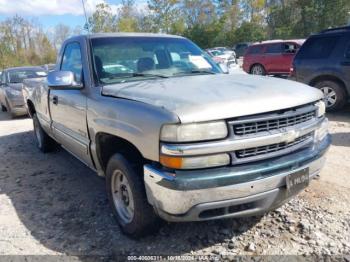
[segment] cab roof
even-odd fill
[[[350,33],[350,26],[344,26],[342,27],[330,28],[322,31],[318,34],[322,34],[337,33],[341,33],[346,32]]]
[[[69,40],[78,38],[95,39],[99,38],[118,37],[148,37],[153,38],[157,37],[166,38],[185,38],[180,36],[167,34],[155,33],[93,33],[95,34],[90,34],[80,35],[74,36],[66,40]]]
[[[302,45],[305,41],[305,39],[292,39],[286,40],[278,39],[276,40],[269,40],[258,42],[256,42],[252,45],[262,45],[266,44],[281,43],[287,43],[291,42],[296,43],[300,45]]]

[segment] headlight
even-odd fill
[[[162,128],[160,137],[161,141],[168,142],[190,142],[199,141],[212,140],[224,138],[228,135],[228,131],[226,123],[223,121],[217,121],[215,122],[198,123],[188,124],[178,124],[164,125]]]
[[[329,122],[327,118],[325,118],[324,122],[323,120],[319,128],[316,130],[315,134],[316,138],[318,141],[322,141],[327,135],[328,134],[328,130]]]
[[[317,113],[316,111],[317,117],[323,117],[321,116],[325,115],[326,110],[326,106],[324,101],[320,100],[322,101],[318,101],[315,105],[317,106]]]
[[[230,156],[227,154],[219,154],[215,155],[204,156],[194,157],[177,157],[162,155],[160,157],[160,162],[163,166],[175,169],[194,169],[207,168],[212,167],[225,166],[230,164]]]

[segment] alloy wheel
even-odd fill
[[[252,69],[252,74],[255,75],[263,75],[263,70],[261,66],[257,65],[255,65]]]
[[[329,107],[330,107],[334,106],[337,101],[337,95],[333,88],[327,86],[319,88],[321,89],[321,90],[324,94],[326,102],[326,106]]]

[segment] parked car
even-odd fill
[[[33,122],[37,145],[44,152],[48,152],[56,142],[60,144],[75,156],[105,178],[107,194],[114,214],[122,229],[127,234],[137,237],[159,227],[158,217],[171,221],[200,221],[214,219],[259,215],[279,206],[308,185],[310,179],[320,172],[325,160],[325,153],[330,144],[323,95],[319,90],[294,81],[246,75],[233,75],[223,74],[218,65],[202,50],[186,38],[168,35],[150,34],[91,34],[73,37],[63,43],[56,70],[48,74],[47,81],[40,82],[27,102]],[[137,62],[131,73],[117,73],[105,72],[104,65],[117,61],[125,65],[122,60]]]
[[[55,68],[55,64],[46,64],[41,66],[45,71],[49,72],[54,70]]]
[[[248,42],[241,42],[243,43],[238,43],[233,46],[233,50],[235,51],[237,59],[238,58],[243,57],[247,49],[252,43]]]
[[[8,111],[11,115],[11,117],[26,115],[27,113],[23,96],[22,91],[22,84],[24,79],[31,78],[35,78],[41,76],[46,76],[46,72],[40,67],[18,67],[14,68],[9,68],[4,70],[1,77],[0,94],[0,105],[3,112]]]
[[[218,50],[226,54],[230,54],[231,55],[236,56],[235,51],[228,47],[214,47],[210,49],[217,50]]]
[[[350,91],[350,27],[342,27],[323,31],[310,37],[309,37],[296,56],[291,71],[291,78],[297,81],[302,82],[320,89],[324,93],[327,106],[327,109],[331,111],[340,109],[348,102]]]
[[[236,57],[234,51],[224,48],[213,48],[205,50],[207,51],[207,52],[213,59],[216,63],[223,64],[228,67],[237,63]]]
[[[273,40],[269,41],[266,41],[254,44],[248,47],[243,59],[243,67],[244,71],[251,74],[260,75],[289,75],[293,60],[296,53],[302,44],[304,40]]]

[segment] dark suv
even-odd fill
[[[239,58],[243,56],[247,49],[252,43],[246,42],[241,42],[243,43],[238,43],[233,46],[233,50],[235,51],[237,59],[238,58]]]
[[[305,83],[320,89],[324,93],[326,101],[327,109],[330,111],[337,110],[343,107],[347,102],[350,90],[350,26],[325,30],[308,38],[295,57],[291,71],[291,79]]]

